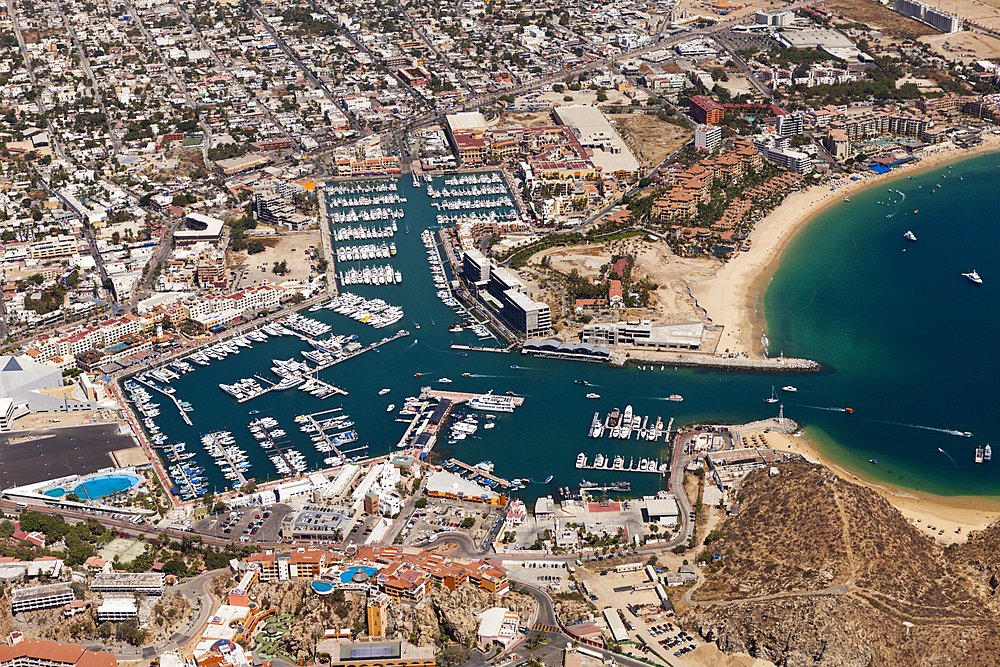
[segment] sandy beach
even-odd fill
[[[793,194],[756,226],[751,236],[751,250],[741,253],[721,268],[717,274],[694,285],[692,293],[714,323],[724,327],[718,351],[731,350],[745,351],[753,358],[760,358],[763,318],[758,309],[758,299],[765,290],[780,261],[781,253],[797,232],[815,216],[831,205],[864,190],[905,176],[916,175],[948,163],[1000,149],[1000,136],[989,135],[981,146],[964,150],[942,145],[934,147],[912,166],[899,168],[888,174],[853,181],[843,178]],[[809,440],[808,432],[794,436],[785,436],[772,432],[767,435],[769,444],[776,449],[796,452],[835,471],[843,479],[875,489],[905,516],[910,523],[943,544],[963,542],[971,531],[984,529],[1000,517],[1000,498],[972,496],[940,496],[904,488],[894,488],[879,481],[867,479],[838,465],[823,455],[821,449]]]
[[[751,249],[738,255],[721,267],[715,275],[693,284],[692,293],[713,323],[725,327],[717,352],[732,351],[747,352],[751,358],[761,358],[761,339],[764,323],[758,311],[758,299],[764,291],[779,263],[782,251],[801,228],[829,206],[864,190],[904,176],[915,175],[947,163],[1000,149],[1000,136],[988,135],[983,144],[975,149],[957,149],[952,145],[931,146],[918,162],[898,168],[885,175],[872,175],[853,181],[845,177],[792,194],[777,209],[756,225],[750,237]]]

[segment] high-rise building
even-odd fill
[[[776,132],[777,136],[783,138],[803,134],[803,120],[801,116],[796,113],[777,116]]]
[[[385,637],[387,632],[390,598],[384,591],[368,598],[367,615],[368,633],[369,637]]]
[[[718,126],[701,124],[695,130],[695,148],[702,151],[709,152],[713,152],[718,149],[722,141],[722,128]]]

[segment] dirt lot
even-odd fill
[[[525,112],[519,113],[515,112],[503,114],[497,126],[498,128],[513,127],[519,128],[540,127],[550,126],[556,124],[549,112]]]
[[[313,272],[310,267],[316,265],[309,251],[310,247],[318,248],[321,255],[321,237],[318,231],[309,232],[286,232],[270,237],[250,237],[259,239],[266,247],[264,252],[248,256],[246,250],[229,254],[229,265],[231,269],[238,272],[239,288],[260,285],[266,279],[271,285],[291,281],[308,281]],[[283,261],[287,262],[288,272],[283,276],[276,275],[272,271],[274,264]]]
[[[940,87],[932,80],[923,78],[915,78],[908,75],[896,81],[896,87],[899,88],[907,84],[915,84],[921,92],[932,91],[939,91]]]
[[[867,0],[835,0],[823,7],[836,16],[851,22],[862,23],[870,27],[879,29],[890,36],[898,38],[915,39],[922,36],[939,34],[936,30],[915,20],[907,18],[878,3]]]
[[[632,270],[632,279],[636,280],[643,276],[649,276],[658,286],[653,307],[638,314],[659,323],[668,323],[700,321],[702,314],[695,304],[688,291],[689,284],[714,274],[720,265],[719,261],[676,257],[665,242],[652,243],[632,238],[614,242],[614,247],[606,248],[604,244],[581,247],[551,248],[533,256],[532,262],[539,262],[543,256],[551,256],[551,267],[565,274],[576,268],[583,276],[597,277],[601,266],[610,263],[611,256],[625,251],[635,253],[637,264]]]
[[[965,65],[980,59],[995,58],[1000,51],[1000,40],[990,36],[967,32],[961,33],[943,34],[938,33],[920,38],[920,42],[927,44],[936,52],[950,59],[960,58]]]
[[[991,29],[1000,29],[1000,0],[942,0],[934,6],[942,10],[962,17],[969,21],[979,24]]]
[[[631,149],[640,159],[651,165],[658,164],[668,155],[682,146],[693,137],[693,132],[668,122],[659,120],[656,116],[644,114],[616,114],[609,117],[617,123],[617,129]]]
[[[730,20],[750,16],[757,11],[779,11],[783,8],[783,4],[774,0],[751,0],[747,2],[720,0],[683,0],[678,4],[681,11],[687,10],[691,16],[700,15],[708,17],[716,17],[720,20]],[[719,14],[720,10],[729,12],[724,15]]]

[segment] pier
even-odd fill
[[[456,404],[466,402],[484,395],[483,393],[470,393],[443,391],[435,390],[429,387],[425,387],[421,389],[420,398],[426,400],[426,398],[433,398],[438,400],[447,399]],[[513,396],[513,404],[518,407],[524,404],[524,397],[520,396]]]
[[[133,379],[145,386],[158,392],[172,400],[175,405],[178,409],[183,420],[189,426],[193,426],[192,422],[178,400],[171,393],[167,392],[153,384],[143,380],[137,375]]]
[[[336,437],[351,432],[351,427],[347,427],[337,424],[337,418],[322,418],[323,416],[343,411],[343,406],[312,414],[303,415],[306,419],[306,425],[312,426],[314,430],[306,434],[311,436],[320,436],[328,449],[324,453],[319,447],[319,442],[313,441],[314,447],[323,454],[329,452],[345,461],[349,458],[345,455],[358,451],[366,450],[368,445],[359,446],[349,450],[342,450],[335,444],[326,429],[342,429],[332,437]],[[355,439],[342,443],[348,445],[358,441],[356,436]],[[350,418],[344,414],[345,419]]]
[[[447,462],[458,468],[460,468],[467,472],[473,473],[496,483],[505,490],[510,488],[510,482],[505,480],[474,466],[465,463],[454,458],[447,460]]]
[[[463,345],[455,344],[451,344],[450,348],[459,350],[482,351],[508,354],[511,350],[511,347],[503,348]]]
[[[321,203],[319,207],[320,217],[320,228],[324,257],[327,261],[326,280],[326,285],[327,293],[335,296],[339,294],[339,291],[336,279],[336,254],[333,249],[330,224],[329,220],[328,205],[325,189],[324,188],[319,197]]]
[[[379,341],[337,357],[334,361],[313,367],[308,373],[314,374],[322,370],[326,369],[371,350],[402,337],[410,336],[409,332],[405,330],[400,330],[395,334]],[[319,382],[331,389],[333,394],[349,395],[347,391],[313,377],[306,375],[306,381],[312,378],[314,382]],[[272,383],[258,394],[237,400],[239,404],[256,398],[272,391],[276,385]],[[264,379],[257,375],[252,376],[259,381],[269,383],[270,381]]]

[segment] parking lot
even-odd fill
[[[281,524],[284,517],[291,512],[291,507],[282,503],[270,506],[252,507],[208,516],[192,524],[192,532],[208,535],[243,543],[274,543],[279,541]]]
[[[464,532],[475,538],[479,530],[492,529],[500,514],[496,511],[483,506],[469,503],[460,503],[437,501],[431,501],[425,507],[415,510],[400,534],[404,545],[430,543],[436,541],[438,534],[448,532]],[[483,513],[488,511],[488,515],[484,518]]]

